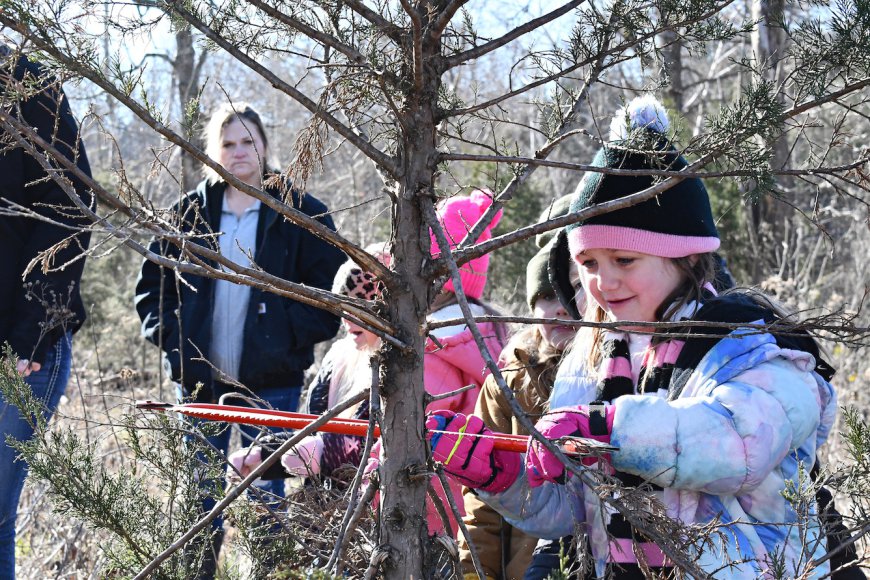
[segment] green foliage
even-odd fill
[[[859,410],[853,407],[845,407],[842,412],[846,430],[842,434],[849,457],[854,463],[854,474],[859,475],[870,476],[870,427]],[[855,477],[854,484],[870,485],[863,481],[864,477]],[[867,498],[867,489],[856,488],[855,491],[861,492]]]
[[[120,426],[118,437],[126,442],[131,461],[116,470],[107,468],[102,440],[87,442],[71,427],[49,430],[44,407],[15,371],[10,359],[4,358],[0,366],[0,389],[4,398],[20,409],[36,432],[29,441],[8,441],[28,463],[31,477],[47,482],[57,513],[82,519],[94,529],[107,532],[111,540],[102,546],[109,568],[116,577],[134,575],[193,524],[199,517],[201,496],[206,490],[196,482],[200,476],[220,481],[224,470],[206,467],[197,457],[197,453],[209,457],[212,453],[195,444],[183,444],[184,431],[176,418],[157,415],[147,419],[130,416]],[[162,565],[153,577],[179,580],[191,577],[191,571],[202,555],[179,552]],[[202,545],[208,531],[200,534],[198,545]],[[207,465],[218,465],[213,459]]]
[[[815,14],[800,20],[792,30],[787,29],[791,39],[790,56],[795,60],[793,81],[796,91],[795,100],[800,101],[810,96],[818,98],[828,93],[833,85],[866,78],[870,69],[870,44],[866,41],[870,35],[870,4],[865,0],[837,0],[829,4],[829,11],[814,10],[810,14]]]
[[[781,133],[783,120],[784,106],[777,96],[777,88],[772,82],[762,80],[744,86],[739,98],[733,103],[723,105],[718,115],[706,117],[707,137],[695,144],[697,155],[714,154],[722,165],[743,172],[737,180],[750,202],[755,203],[765,195],[774,195],[775,176],[771,173],[770,163],[771,149],[768,145]]]

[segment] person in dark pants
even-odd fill
[[[17,371],[44,405],[46,419],[52,415],[66,387],[70,372],[72,336],[82,325],[86,313],[78,290],[90,234],[85,229],[89,222],[58,183],[48,176],[38,160],[18,145],[16,138],[25,134],[0,129],[3,147],[0,151],[0,206],[5,210],[0,219],[0,344],[16,357]],[[65,96],[58,83],[44,72],[39,65],[0,44],[0,87],[3,111],[37,132],[38,136],[71,161],[86,175],[90,176],[90,168],[79,135],[79,129]],[[26,463],[16,460],[18,453],[7,444],[7,437],[27,441],[34,431],[17,409],[0,395],[0,580],[15,580],[15,529],[18,503],[27,472]],[[71,181],[76,192],[86,205],[91,205],[92,197],[85,185],[70,172],[64,171],[62,175]],[[65,241],[53,256],[47,272],[39,264],[28,270],[32,260],[38,259],[40,253]],[[16,207],[34,212],[39,218],[14,214]]]
[[[296,411],[306,369],[314,362],[314,344],[333,338],[339,329],[339,319],[325,310],[249,286],[188,274],[177,274],[148,260],[144,261],[136,287],[135,301],[145,337],[164,351],[164,366],[177,384],[180,399],[216,403],[226,393],[241,390],[239,383],[273,409]],[[243,267],[254,266],[286,280],[326,290],[331,287],[334,275],[345,259],[343,252],[280,215],[276,211],[224,181],[213,172],[170,211],[183,232],[195,235],[191,243],[204,245]],[[238,104],[217,109],[206,128],[207,153],[243,183],[259,188],[279,200],[289,192],[265,183],[269,146],[260,116],[249,105]],[[291,190],[286,202],[334,230],[334,224],[325,205],[309,194]],[[170,241],[155,238],[150,245],[151,252],[179,260],[180,249]],[[209,438],[211,443],[225,455],[229,449],[229,430]],[[283,496],[283,484],[279,481],[263,485],[270,492]],[[203,509],[210,509],[214,500],[207,500]],[[213,571],[204,569],[203,577],[210,577]],[[215,544],[219,548],[221,534],[217,534]],[[254,436],[253,430],[242,435]]]

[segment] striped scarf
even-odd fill
[[[600,365],[596,390],[597,401],[611,402],[622,395],[635,394],[635,388],[632,376],[631,358],[628,341],[624,333],[607,332],[602,343],[602,361]],[[647,347],[643,354],[637,391],[654,393],[661,389],[668,389],[674,369],[675,362],[685,343],[683,340],[669,339]]]

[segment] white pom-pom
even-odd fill
[[[610,128],[610,141],[626,140],[633,129],[644,128],[665,135],[669,129],[670,124],[666,109],[656,98],[648,94],[634,99],[627,105],[619,109],[612,120]]]

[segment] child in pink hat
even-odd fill
[[[489,372],[467,324],[432,329],[425,351],[424,367],[426,392],[434,396],[455,391],[473,383],[474,388],[448,398],[434,401],[427,408],[427,412],[443,410],[469,414],[474,411],[480,388]],[[484,189],[477,189],[467,196],[456,196],[443,201],[437,208],[438,218],[452,249],[461,243],[468,232],[492,204],[493,193]],[[488,254],[460,265],[460,281],[473,315],[478,316],[498,313],[493,307],[482,300],[490,260]],[[427,319],[429,323],[462,317],[453,281],[449,279],[433,304]],[[506,332],[503,326],[481,321],[478,326],[493,360],[497,360],[505,342]],[[441,532],[451,533],[455,537],[459,525],[451,517],[451,530],[444,530],[440,518],[434,510],[430,509],[428,520],[430,534]],[[448,479],[455,502],[464,515],[462,485],[454,479]],[[502,215],[500,210],[475,243],[480,243],[489,240]],[[431,231],[431,254],[437,258],[441,251]],[[436,479],[433,483],[440,497],[443,492]]]

